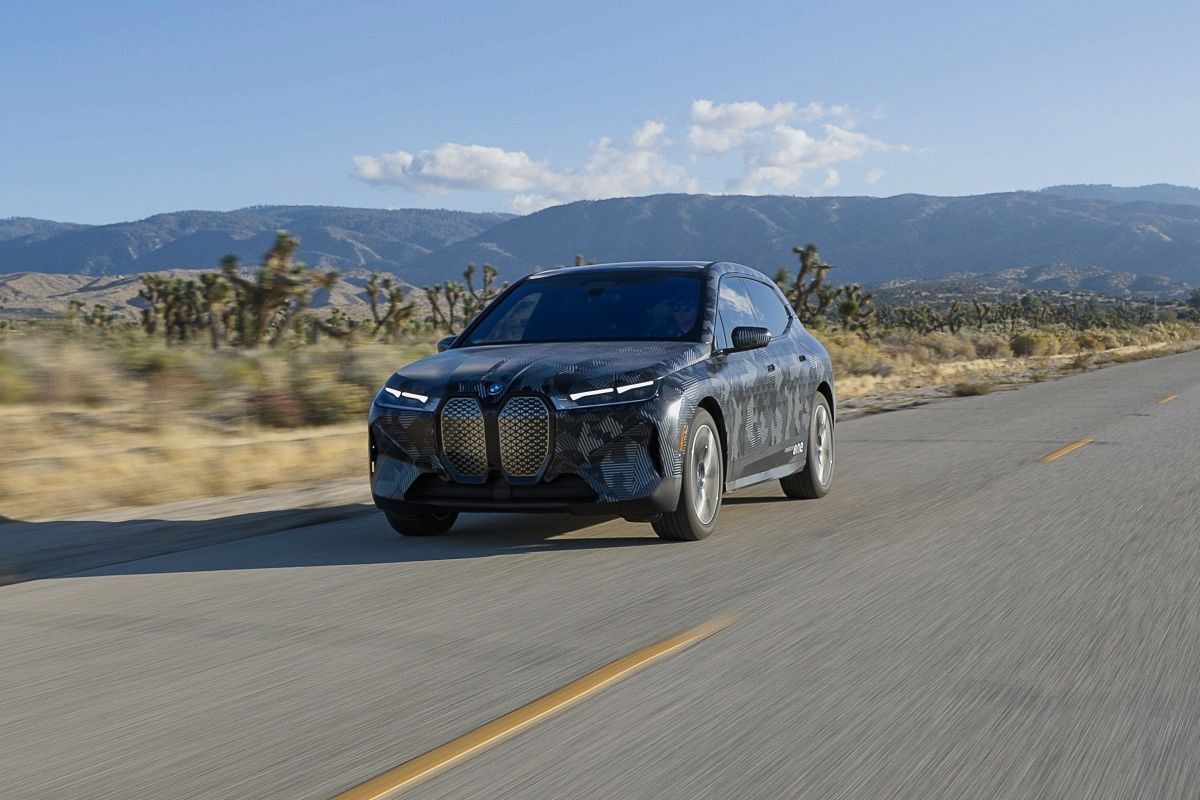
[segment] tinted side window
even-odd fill
[[[788,311],[773,289],[765,284],[754,280],[744,280],[749,296],[755,307],[758,316],[763,322],[757,323],[769,329],[773,337],[782,336],[787,327],[790,319]]]
[[[748,292],[750,281],[734,277],[724,277],[720,284],[718,302],[718,312],[720,323],[718,330],[718,347],[723,348],[729,347],[731,342],[731,333],[734,328],[742,326],[760,327],[764,325]]]

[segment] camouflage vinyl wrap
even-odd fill
[[[547,485],[563,476],[579,476],[591,490],[596,504],[618,504],[655,498],[651,511],[672,509],[677,500],[683,433],[702,403],[716,416],[726,457],[725,486],[734,488],[801,470],[806,462],[805,446],[813,397],[820,388],[833,399],[832,369],[825,349],[794,319],[765,347],[737,352],[718,352],[714,346],[720,280],[734,274],[768,284],[786,307],[775,286],[761,273],[740,265],[717,263],[662,266],[703,272],[705,282],[701,341],[523,344],[454,347],[406,366],[390,378],[373,403],[369,419],[372,448],[372,489],[377,501],[413,500],[408,494],[419,476],[430,475],[447,484]],[[478,475],[460,475],[454,464],[475,470],[474,462],[444,449],[463,447],[458,436],[447,446],[442,429],[442,412],[450,402],[456,414],[465,408],[462,398],[475,402],[483,415],[487,467]],[[523,475],[510,475],[504,470],[502,448],[513,446],[511,434],[501,437],[500,416],[510,398],[537,398],[548,411],[548,426],[535,414],[523,423],[539,440],[520,453]],[[570,394],[647,383],[653,385],[621,396],[622,402],[570,401]],[[540,408],[523,401],[515,408],[536,413]],[[530,455],[543,466],[534,475],[528,466]],[[570,269],[600,270],[606,265]],[[499,500],[490,510],[504,510]]]

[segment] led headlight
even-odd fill
[[[659,382],[655,380],[648,380],[639,382],[608,387],[574,392],[567,395],[567,406],[588,407],[649,400],[657,395]]]
[[[426,407],[431,399],[426,395],[400,389],[390,385],[385,385],[375,398],[375,404],[384,407],[411,409],[421,409]]]

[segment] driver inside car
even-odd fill
[[[695,324],[698,312],[697,297],[684,294],[678,294],[659,303],[648,310],[653,322],[648,335],[672,339],[682,338],[690,333]]]

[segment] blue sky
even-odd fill
[[[814,194],[982,193],[1073,182],[1200,184],[1200,5],[1190,1],[1113,4],[1074,1],[1004,4],[855,2],[823,3],[755,2],[740,10],[729,2],[550,3],[50,2],[6,6],[0,37],[0,217],[22,215],[94,223],[121,221],[179,208],[225,209],[275,203],[525,211],[581,197],[684,191]]]

